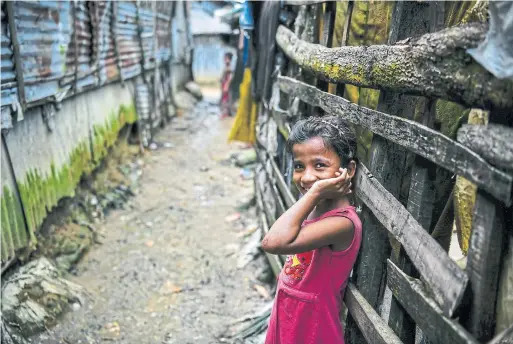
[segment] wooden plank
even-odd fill
[[[278,126],[278,129],[286,141],[286,138],[287,140],[291,129],[290,125],[287,122],[285,118],[289,117],[288,116],[288,112],[278,108],[274,105],[271,109],[271,114]]]
[[[496,321],[496,316],[495,312],[502,250],[505,233],[503,207],[489,195],[478,189],[472,221],[472,228],[466,268],[469,277],[471,294],[469,309],[463,316],[466,327],[480,341],[490,340],[494,334]]]
[[[480,125],[471,125],[465,124],[458,130],[457,139],[460,143],[479,154],[487,161],[492,164],[509,170],[513,170],[513,128],[498,124]]]
[[[386,151],[383,159],[390,160],[391,157],[398,157],[383,168],[395,176],[390,177],[395,185],[377,179],[398,199],[405,199],[406,195],[401,195],[401,191],[409,185],[408,204],[408,210],[418,222],[422,217],[431,220],[433,197],[429,197],[433,193],[429,170],[434,169],[434,164],[429,165],[422,157],[416,156],[413,163],[404,147],[393,144],[384,144],[384,138],[377,136],[372,139],[385,146]],[[429,32],[432,7],[431,3],[422,3],[407,1],[399,1],[394,3],[391,26],[388,38],[388,44],[394,44],[399,40]],[[434,107],[431,102],[426,103],[425,99],[387,91],[381,91],[377,110],[396,116],[412,120],[420,101],[422,104],[421,113],[424,124],[434,121]],[[404,343],[415,343],[416,324],[395,297],[391,297],[388,324]],[[393,242],[391,260],[409,274],[417,273],[404,248],[398,242]],[[391,170],[391,166],[397,166],[395,171]],[[408,176],[409,165],[413,165]],[[426,227],[421,223],[424,229],[429,228],[429,223]],[[383,309],[388,305],[384,304]],[[371,172],[375,173],[371,167]]]
[[[468,107],[475,107],[489,109],[511,109],[513,105],[513,80],[496,78],[477,63],[472,61],[465,49],[478,46],[486,37],[487,25],[479,22],[460,26],[456,26],[415,38],[410,38],[392,45],[352,46],[329,48],[304,41],[283,25],[279,26],[276,35],[276,41],[287,56],[304,70],[327,81],[335,83],[347,83],[357,86],[443,99],[458,102]],[[472,84],[467,82],[473,80]]]
[[[323,15],[323,19],[322,38],[320,43],[324,46],[328,47],[332,47],[333,39],[333,33],[335,24],[336,6],[336,1],[331,1],[326,3]],[[317,87],[325,91],[328,91],[328,82],[318,78],[317,83]]]
[[[334,0],[285,0],[282,2],[286,5],[292,5],[296,6],[307,5],[313,5],[320,4],[333,1]]]
[[[281,192],[285,205],[289,208],[293,205],[294,205],[297,200],[294,197],[290,191],[285,181],[281,172],[273,159],[271,159],[271,167],[272,167],[276,184]]]
[[[397,336],[386,324],[383,320],[352,283],[349,283],[346,288],[344,301],[352,317],[368,343],[377,344],[402,344],[402,342]]]
[[[266,215],[265,216],[265,211],[262,198],[261,191],[256,182],[255,190],[257,202],[257,206],[261,213],[260,215],[261,219],[262,228],[264,232],[264,235],[268,233],[270,228],[269,227]],[[278,255],[274,255],[267,252],[265,252],[267,258],[275,276],[277,277],[281,271],[283,264]]]
[[[442,307],[444,315],[451,317],[461,301],[468,282],[468,277],[438,244],[411,215],[398,200],[393,197],[372,175],[363,164],[359,164],[355,178],[355,186],[356,194],[390,233],[402,244],[406,252],[433,292],[436,301]]]
[[[347,46],[352,15],[353,10],[354,6],[354,2],[353,0],[349,0],[347,6],[346,16],[346,20],[344,23],[342,37],[340,45],[341,47],[346,46]],[[344,93],[345,87],[344,83],[338,83],[336,89],[336,94],[343,97]]]
[[[482,157],[461,144],[434,130],[413,121],[366,108],[350,102],[343,98],[319,90],[307,84],[288,77],[279,76],[278,81],[281,90],[289,95],[298,97],[305,102],[320,107],[327,113],[344,117],[347,121],[365,128],[439,165],[456,174],[462,175],[508,205],[511,205],[511,193],[513,182],[513,177],[488,164]]]
[[[267,207],[265,202],[262,203],[262,208],[264,211],[266,215],[268,222],[273,223],[276,221],[276,217],[274,212],[269,209]],[[265,170],[265,155],[262,154],[258,148],[257,150],[257,158],[260,163],[263,167],[263,169],[262,173],[264,173],[266,177],[266,181],[268,178],[267,174]],[[263,190],[259,190],[261,191],[261,195],[263,198]],[[258,178],[258,175],[255,177]],[[258,144],[258,139],[257,142]],[[258,189],[258,184],[257,187]]]
[[[478,342],[455,320],[445,317],[435,301],[426,293],[424,285],[420,280],[410,277],[400,270],[390,259],[387,266],[387,281],[395,297],[412,317],[432,343],[439,344],[477,344]]]
[[[261,146],[261,149],[257,149],[257,156],[264,168],[263,169],[267,177],[268,182],[271,187],[272,194],[276,202],[276,213],[272,215],[271,219],[274,221],[286,211],[286,207],[276,186],[276,178],[274,178],[274,173],[270,175],[266,167],[267,161],[270,159],[268,153]],[[272,164],[272,158],[271,161]]]
[[[277,165],[273,158],[270,155],[264,148],[258,140],[257,143],[260,149],[257,149],[257,155],[264,166],[264,170],[265,170],[268,178],[271,183],[279,204],[281,211],[280,215],[284,212],[296,202],[294,197],[289,190]],[[267,161],[269,161],[272,169],[272,175],[269,175],[265,167]],[[281,192],[281,195],[278,191],[278,188]]]
[[[511,326],[499,334],[486,344],[513,344],[513,323]]]
[[[390,308],[392,315],[389,324],[403,342],[412,342],[414,330],[413,321],[409,321],[408,315],[391,299],[389,305],[385,303],[384,295],[386,287],[385,275],[386,271],[386,261],[393,249],[400,251],[400,246],[396,242],[391,245],[394,239],[389,237],[379,220],[369,211],[365,209],[363,216],[366,234],[363,239],[358,261],[356,265],[357,274],[356,284],[362,294],[375,309],[383,310]],[[409,182],[406,173],[408,166],[408,152],[402,147],[378,135],[373,135],[370,151],[369,167],[375,177],[387,190],[394,197],[398,199],[404,198],[401,194],[403,184]],[[388,38],[388,43],[393,44],[399,39],[426,31],[425,21],[426,16],[419,13],[419,9],[425,10],[429,5],[410,2],[395,2],[391,26]],[[414,111],[417,98],[391,92],[381,92],[378,104],[378,110],[395,116],[411,118]],[[363,343],[361,336],[355,333],[350,336],[356,344]]]

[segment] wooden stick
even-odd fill
[[[377,344],[402,344],[402,342],[392,330],[390,329],[379,315],[360,293],[352,283],[349,283],[345,292],[345,303],[349,311],[368,343]]]
[[[436,303],[426,292],[423,283],[419,280],[410,277],[400,270],[390,259],[387,266],[387,281],[395,297],[412,317],[433,344],[476,344],[478,343],[458,322],[443,315],[441,310]]]
[[[484,126],[471,125],[465,124],[458,130],[457,139],[460,143],[479,154],[487,161],[493,165],[509,170],[513,170],[513,128],[497,124],[491,124]]]
[[[435,299],[443,310],[444,315],[451,317],[461,301],[469,279],[466,273],[461,270],[457,265],[440,246],[422,227],[411,215],[397,199],[392,195],[374,178],[363,164],[359,164],[355,178],[356,194],[366,205],[389,232],[401,243],[412,262],[419,271],[433,292]]]
[[[452,27],[435,33],[427,34],[416,39],[408,39],[393,45],[351,46],[335,48],[327,48],[317,44],[308,43],[300,39],[291,31],[283,26],[279,26],[276,36],[277,43],[287,56],[304,69],[329,82],[350,84],[363,87],[390,90],[396,92],[440,98],[458,102],[469,107],[508,109],[513,108],[513,80],[496,78],[468,56],[465,49],[476,47],[485,37],[488,27],[480,22],[467,25]]]
[[[280,76],[278,80],[280,89],[291,96],[295,96],[312,105],[320,107],[328,113],[341,116],[349,122],[363,127],[385,138],[406,148],[412,152],[425,158],[439,165],[456,174],[462,175],[508,205],[511,205],[511,193],[513,182],[513,177],[493,167],[477,154],[473,152],[468,148],[438,132],[413,121],[390,115],[354,104],[345,99],[319,90],[307,84],[288,77]]]

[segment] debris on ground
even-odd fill
[[[3,326],[7,337],[15,337],[26,338],[45,329],[54,325],[61,314],[69,310],[71,305],[76,303],[83,304],[86,293],[82,287],[64,279],[58,269],[47,259],[42,257],[23,266],[2,285],[2,302],[1,306]]]
[[[256,202],[256,197],[253,195],[249,196],[251,197],[245,197],[247,198],[240,199],[237,201],[236,210],[241,211],[245,211],[254,206],[255,206]]]
[[[244,238],[247,237],[252,234],[257,230],[258,230],[258,225],[256,224],[250,224],[248,227],[247,225],[243,232],[241,232],[236,236]]]
[[[267,328],[269,319],[273,306],[273,302],[269,302],[264,307],[254,314],[249,314],[238,320],[233,325],[239,327],[235,329],[231,328],[227,330],[223,337],[220,338],[222,342],[229,342],[227,338],[231,339],[231,342],[236,342],[240,340],[244,343],[263,343],[263,339],[265,339],[265,331]]]
[[[240,167],[244,167],[244,166],[256,163],[257,158],[256,151],[253,149],[249,149],[241,152],[236,155],[235,160],[236,166]]]
[[[174,98],[174,102],[179,109],[184,110],[190,110],[194,108],[194,106],[198,103],[198,99],[193,95],[186,90],[182,90],[175,93]]]
[[[118,337],[120,336],[121,330],[120,326],[118,322],[115,321],[110,323],[105,324],[103,328],[100,331],[101,338],[105,340],[113,340]]]
[[[88,225],[80,225],[72,222],[59,225],[51,225],[44,237],[38,244],[41,255],[54,259],[59,270],[66,271],[70,270],[73,265],[80,260],[80,259],[93,244],[95,240],[96,233],[90,230]]]
[[[191,94],[199,100],[203,99],[203,95],[200,86],[196,83],[192,81],[190,81],[186,83],[185,88]]]
[[[245,180],[249,180],[254,178],[254,168],[250,168],[246,167],[241,169],[240,174],[241,178]]]
[[[241,218],[241,214],[239,213],[235,213],[225,217],[225,222],[231,223],[236,221],[240,219]]]
[[[266,287],[263,286],[259,284],[254,284],[253,286],[256,291],[265,299],[267,300],[271,300],[272,298],[269,292]]]
[[[254,258],[260,254],[260,243],[262,235],[261,229],[258,229],[251,235],[242,249],[239,256],[237,263],[237,268],[242,269],[252,261],[254,260]]]
[[[164,284],[159,291],[159,293],[164,295],[169,294],[174,294],[179,293],[183,291],[183,288],[181,287],[176,286],[175,284],[168,280],[164,283]]]

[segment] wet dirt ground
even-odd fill
[[[232,119],[220,120],[217,113],[209,113],[208,107],[185,112],[157,134],[158,148],[148,153],[137,194],[132,200],[130,209],[112,212],[100,228],[105,236],[101,245],[94,246],[77,267],[77,274],[69,278],[86,288],[91,295],[85,305],[74,305],[74,310],[66,314],[55,327],[33,340],[34,343],[121,343],[134,344],[157,343],[219,343],[227,326],[246,314],[259,311],[268,301],[258,284],[270,291],[269,286],[255,280],[256,270],[266,268],[262,254],[244,268],[238,268],[237,263],[244,244],[244,234],[257,227],[253,208],[245,212],[240,219],[234,220],[235,206],[253,194],[253,180],[240,178],[240,169],[225,163],[231,154],[243,150],[240,146],[228,144],[226,140]]]

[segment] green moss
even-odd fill
[[[455,140],[458,129],[465,120],[468,115],[470,110],[456,103],[451,102],[443,100],[438,100],[436,104],[436,121],[440,127],[440,131],[445,135]]]
[[[310,63],[314,72],[323,74],[328,76],[331,80],[339,79],[343,79],[350,83],[361,84],[365,79],[364,69],[363,66],[355,65],[351,65],[341,66],[336,64],[330,63],[314,58],[310,59]]]
[[[14,195],[8,187],[4,186],[2,191],[1,202],[1,223],[2,227],[1,231],[2,235],[2,261],[13,255],[15,250],[19,249],[26,246],[28,238],[22,212],[21,205],[17,200]]]
[[[89,150],[89,141],[82,142],[71,152],[68,163],[64,164],[57,170],[53,161],[50,166],[50,174],[44,175],[39,169],[32,169],[27,172],[24,180],[18,182],[21,197],[24,207],[29,229],[32,236],[35,231],[42,223],[46,216],[58,202],[61,198],[73,196],[75,188],[84,172],[90,172],[92,168],[92,163],[91,154]]]
[[[378,64],[374,64],[371,69],[372,79],[380,82],[378,83],[392,86],[397,84],[399,80],[400,70],[399,64],[392,63],[385,67]]]
[[[58,201],[64,197],[70,197],[74,196],[75,189],[83,174],[89,174],[108,153],[108,149],[116,142],[120,130],[127,123],[132,123],[137,120],[137,116],[134,103],[127,106],[122,106],[116,111],[112,111],[103,125],[93,126],[92,153],[89,140],[85,140],[79,143],[69,156],[68,161],[57,168],[54,162],[51,162],[49,174],[36,169],[30,169],[22,180],[18,181],[20,196],[23,203],[31,240],[35,243],[34,233]],[[2,196],[2,240],[2,256],[4,260],[4,252],[12,253],[13,249],[24,247],[27,243],[26,232],[20,230],[24,225],[21,209],[15,210],[15,203],[11,193],[6,192],[4,188]],[[16,237],[8,237],[11,233],[16,233]]]
[[[119,113],[119,118],[121,123],[126,124],[132,124],[136,122],[138,118],[136,109],[135,104],[136,103],[131,103],[131,104],[127,106],[123,105],[120,106]]]
[[[121,105],[116,113],[114,110],[108,117],[103,125],[95,125],[93,128],[93,150],[94,160],[98,163],[107,155],[109,147],[111,147],[117,140],[119,132],[125,125],[134,123],[138,118],[134,102],[129,105]]]

